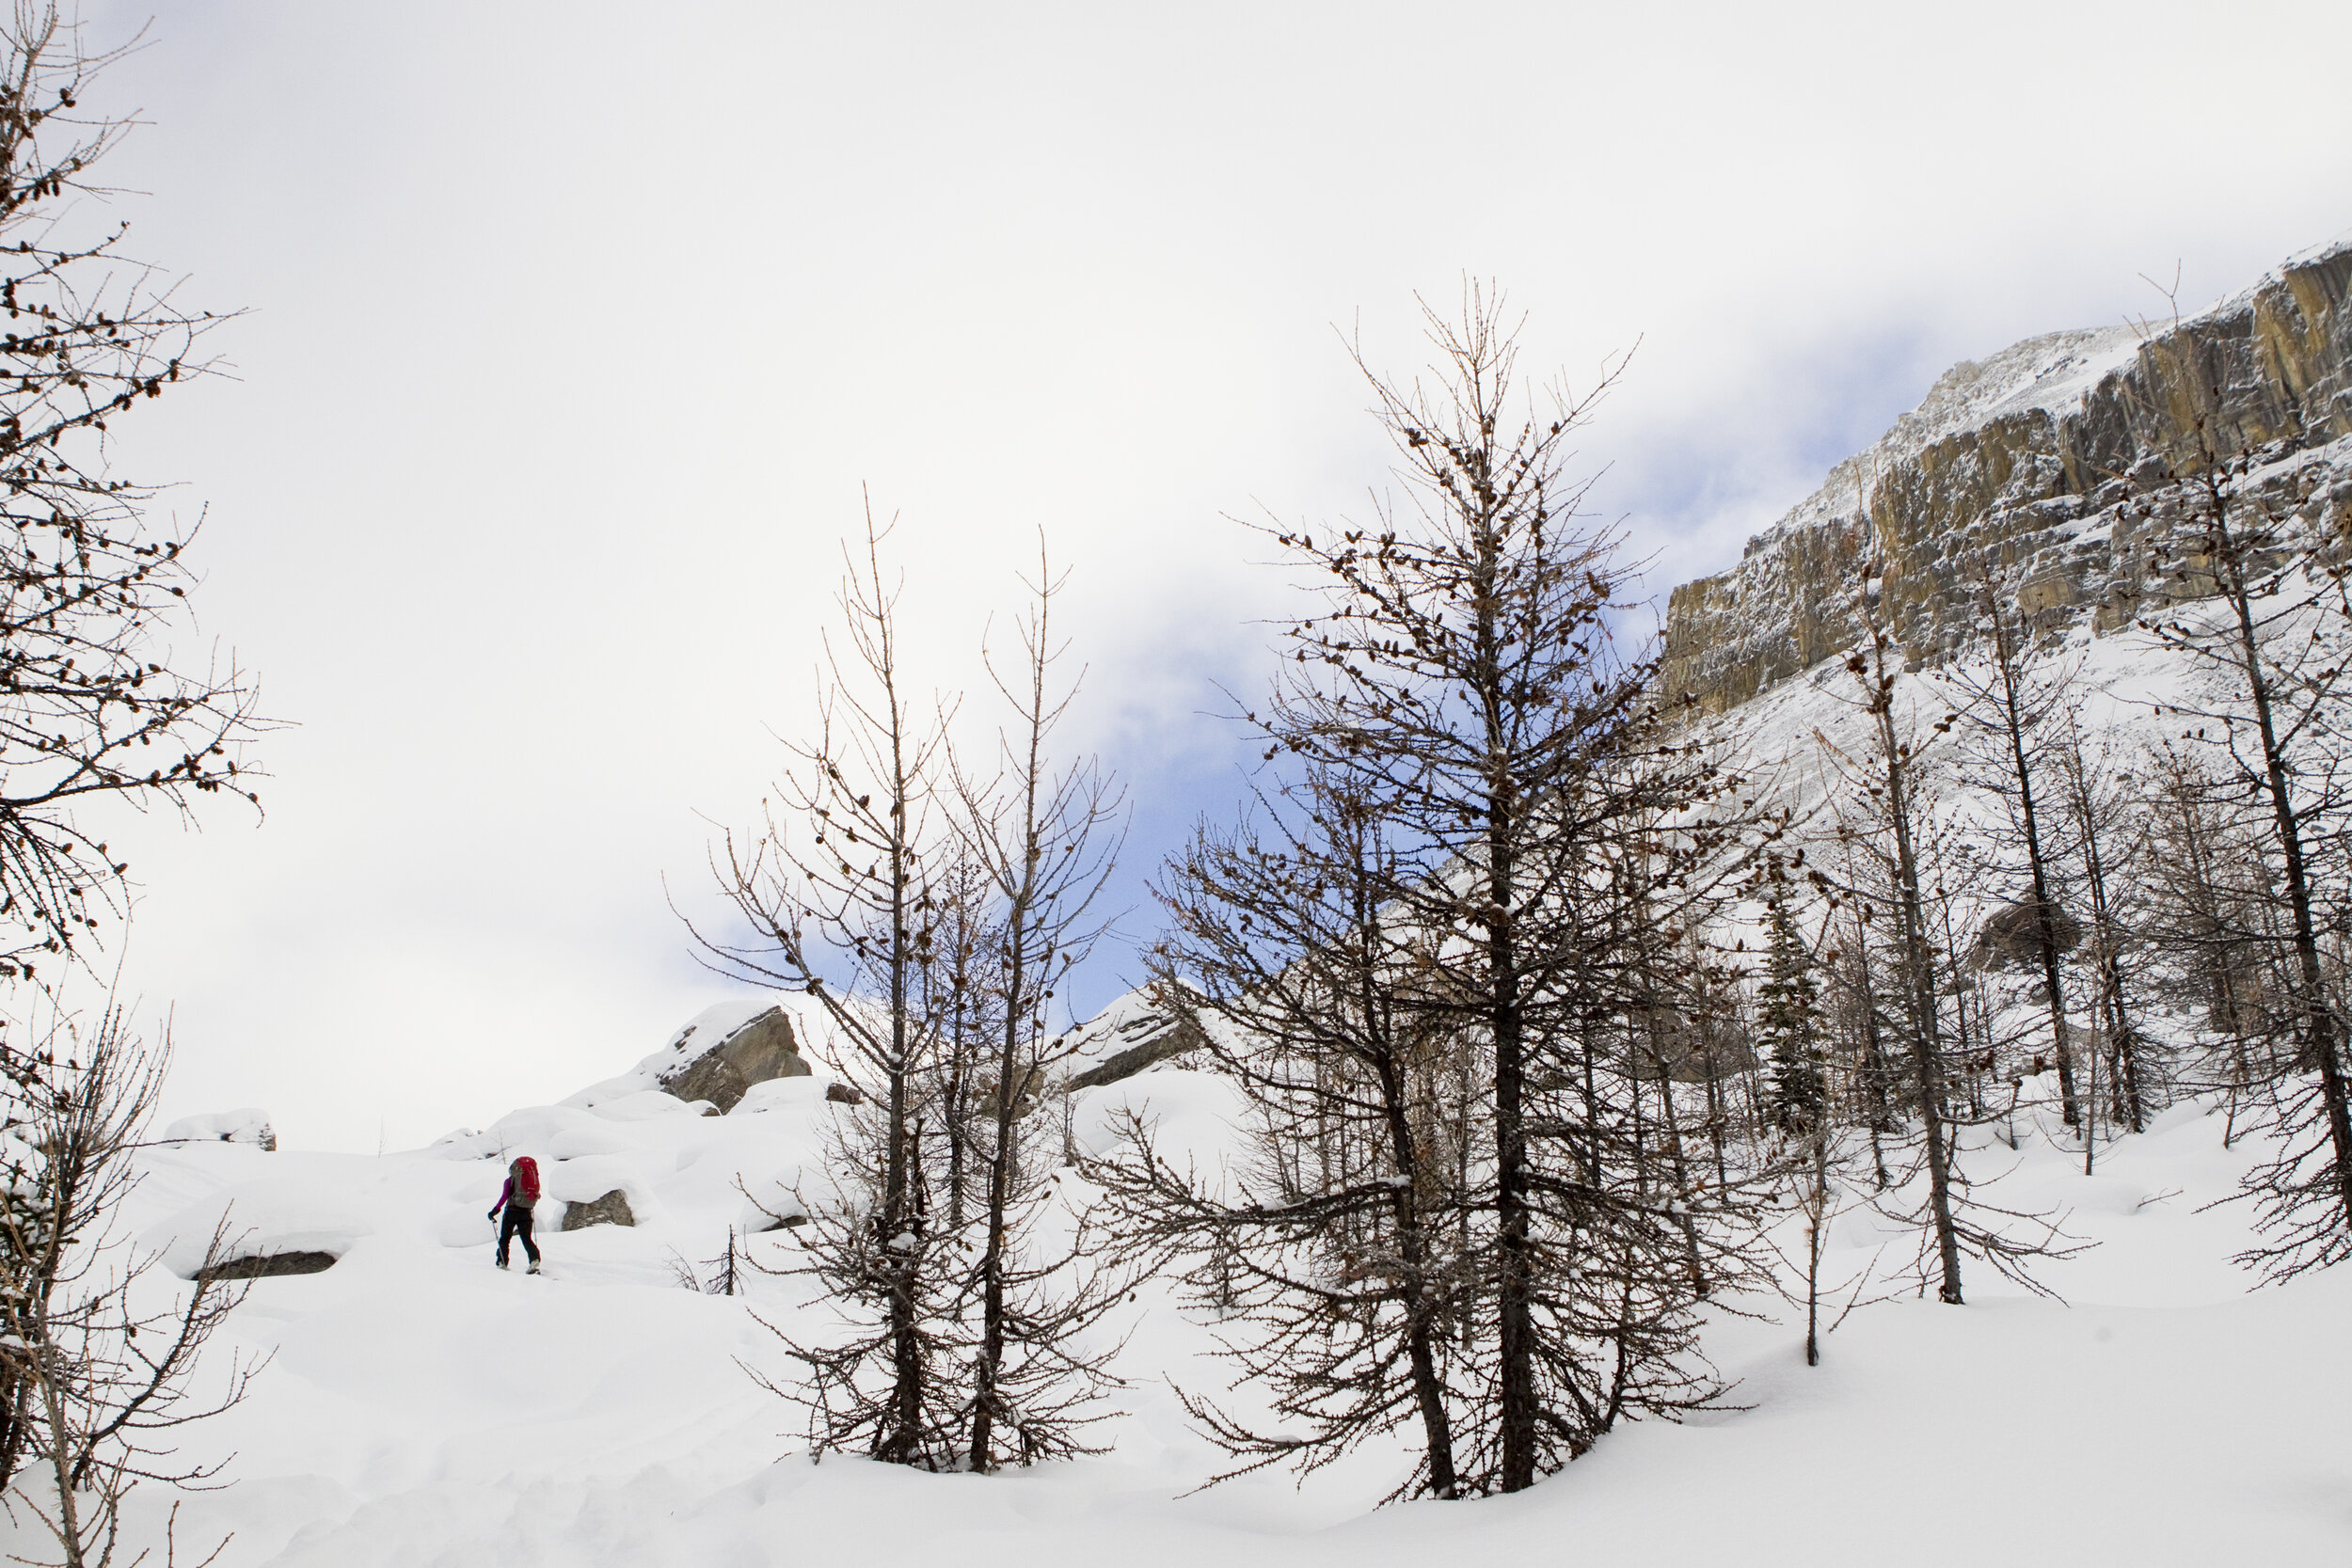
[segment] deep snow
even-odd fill
[[[2350,1273],[2259,1291],[2226,1259],[2244,1240],[2243,1213],[2200,1208],[2228,1191],[2253,1150],[2221,1148],[2222,1119],[2191,1103],[2104,1151],[2096,1178],[2081,1177],[2078,1154],[2036,1138],[1979,1157],[2010,1206],[2069,1210],[2069,1231],[2101,1244],[2042,1272],[2068,1304],[2033,1299],[1977,1271],[1965,1308],[1904,1300],[1860,1307],[1829,1341],[1823,1367],[1803,1365],[1800,1320],[1721,1322],[1708,1342],[1745,1408],[1677,1426],[1629,1427],[1566,1472],[1515,1498],[1371,1510],[1399,1465],[1392,1450],[1364,1454],[1299,1492],[1277,1476],[1186,1496],[1216,1457],[1184,1424],[1165,1378],[1202,1379],[1208,1330],[1145,1293],[1123,1367],[1132,1383],[1106,1457],[997,1478],[915,1475],[837,1456],[814,1466],[798,1454],[796,1415],[751,1384],[738,1358],[776,1366],[776,1347],[740,1301],[692,1292],[676,1283],[674,1258],[710,1259],[748,1216],[735,1180],[786,1184],[822,1147],[822,1077],[776,1085],[723,1118],[639,1095],[518,1112],[481,1135],[381,1158],[280,1151],[219,1141],[152,1148],[134,1221],[182,1267],[224,1207],[262,1247],[344,1249],[326,1274],[257,1281],[231,1337],[277,1357],[244,1405],[199,1432],[188,1453],[235,1451],[232,1487],[184,1500],[182,1544],[236,1534],[221,1562],[282,1565],[992,1563],[1427,1563],[1433,1557],[1520,1562],[1980,1563],[2010,1557],[2137,1564],[2343,1560],[2352,1546]],[[538,1152],[556,1194],[625,1186],[641,1226],[548,1234],[548,1276],[495,1271],[486,1217],[507,1150]],[[1179,1144],[1212,1151],[1221,1139],[1222,1087],[1199,1072],[1165,1069],[1083,1097],[1073,1118],[1085,1137],[1117,1103],[1149,1102]],[[1834,1232],[1833,1278],[1899,1255],[1864,1213],[1850,1213]],[[152,1487],[134,1504],[141,1530],[154,1530],[169,1494]],[[771,1315],[809,1310],[772,1282],[759,1303]]]
[[[755,1386],[741,1362],[783,1373],[781,1348],[751,1312],[785,1323],[822,1309],[789,1281],[755,1280],[748,1304],[682,1286],[817,1175],[842,1066],[813,1009],[788,1000],[816,1075],[758,1085],[730,1116],[705,1116],[651,1087],[682,1055],[678,1037],[611,1080],[418,1150],[369,1159],[217,1141],[262,1120],[255,1111],[195,1120],[149,1151],[128,1226],[184,1274],[222,1216],[257,1249],[341,1252],[326,1274],[258,1281],[217,1347],[276,1354],[246,1403],[190,1436],[189,1458],[234,1453],[231,1487],[183,1499],[183,1547],[235,1532],[223,1565],[958,1563],[1288,1564],[1523,1563],[1985,1564],[2009,1559],[2142,1565],[2352,1560],[2351,1269],[2265,1291],[2228,1259],[2248,1242],[2244,1207],[2212,1208],[2261,1151],[2195,1102],[2102,1149],[2095,1178],[2027,1115],[2020,1151],[1986,1144],[1967,1163],[2004,1208],[2062,1212],[2069,1233],[2097,1245],[2038,1271],[2063,1302],[2039,1299],[1974,1268],[1965,1308],[1901,1298],[1860,1306],[1828,1341],[1824,1366],[1803,1365],[1801,1313],[1770,1302],[1771,1321],[1723,1315],[1705,1342],[1741,1406],[1687,1423],[1626,1427],[1565,1472],[1516,1497],[1373,1510],[1403,1467],[1395,1449],[1363,1452],[1297,1490],[1279,1473],[1194,1493],[1220,1457],[1188,1428],[1168,1380],[1214,1388],[1213,1334],[1148,1285],[1132,1309],[1123,1406],[1102,1458],[997,1477],[922,1476],[836,1456],[814,1466],[800,1452],[798,1414]],[[545,1233],[548,1276],[495,1271],[488,1218],[508,1156],[536,1154],[554,1200],[626,1191],[638,1226]],[[1169,1154],[1213,1160],[1229,1142],[1227,1090],[1209,1075],[1171,1064],[1073,1100],[1073,1134],[1098,1141],[1120,1106],[1148,1106]],[[2161,734],[2191,683],[2134,635],[2072,647],[2098,693],[2081,710],[2097,735]],[[1726,718],[1744,755],[1803,758],[1855,723],[1835,660]],[[1856,1209],[1834,1227],[1827,1277],[1895,1273],[1908,1244]],[[133,1504],[139,1539],[157,1540],[170,1493],[151,1487]],[[1118,1009],[1073,1042],[1089,1061],[1118,1047]],[[1780,782],[1802,800],[1819,800],[1820,774],[1801,759]],[[724,1003],[694,1022],[720,1034],[763,999]],[[1903,703],[1941,711],[1934,690],[1908,676]],[[742,1243],[756,1257],[793,1246],[783,1232]]]

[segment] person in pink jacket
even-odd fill
[[[541,1273],[541,1254],[532,1238],[533,1211],[542,1192],[535,1160],[525,1154],[513,1161],[500,1197],[488,1215],[497,1222],[502,1209],[505,1216],[499,1232],[496,1264],[501,1269],[509,1268],[511,1242],[519,1236],[528,1259],[528,1274]]]

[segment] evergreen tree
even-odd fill
[[[1767,1108],[1773,1127],[1793,1135],[1814,1135],[1826,1128],[1827,1088],[1820,1016],[1820,990],[1812,958],[1789,909],[1790,890],[1784,866],[1772,863],[1766,880],[1767,942],[1765,974],[1758,991],[1756,1043],[1768,1068]]]

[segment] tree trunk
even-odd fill
[[[2327,1006],[2305,856],[2292,793],[2288,762],[2277,735],[2270,681],[2264,667],[2242,562],[2232,544],[2218,479],[2207,477],[2208,495],[2222,549],[2216,552],[2217,563],[2227,572],[2226,589],[2235,613],[2241,652],[2263,749],[2264,777],[2280,848],[2292,922],[2298,1010],[2306,1065],[2316,1068],[2335,1165],[2335,1180],[2347,1228],[2352,1228],[2352,1117],[2332,1013]]]
[[[2027,854],[2045,998],[2051,1022],[2053,1045],[2059,1077],[2063,1123],[2072,1128],[2081,1123],[2081,1114],[2062,986],[2056,917],[2042,846],[2031,769],[2024,747],[2025,720],[2010,626],[2002,620],[1996,604],[1993,612],[1996,667],[2002,685],[2002,714]]]
[[[1417,1179],[1421,1166],[1421,1152],[1411,1125],[1409,1083],[1391,1055],[1377,1064],[1391,1144],[1391,1163],[1406,1182],[1395,1190],[1392,1211],[1406,1299],[1408,1360],[1415,1401],[1422,1421],[1431,1491],[1439,1497],[1453,1498],[1459,1490],[1444,1387],[1438,1371],[1436,1350],[1435,1292],[1427,1277],[1430,1260]],[[1369,1019],[1380,1004],[1368,994],[1361,1001]],[[1359,908],[1359,918],[1373,912]]]
[[[1896,843],[1899,893],[1907,973],[1903,977],[1906,1004],[1913,1015],[1910,1031],[1917,1105],[1921,1117],[1930,1184],[1930,1204],[1940,1265],[1939,1299],[1949,1306],[1963,1304],[1957,1232],[1950,1210],[1948,1131],[1946,1125],[1932,958],[1925,932],[1923,901],[1911,830],[1912,808],[1904,755],[1894,727],[1890,690],[1881,690],[1876,716],[1887,768],[1887,814]]]

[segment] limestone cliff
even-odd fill
[[[1674,589],[1667,612],[1663,678],[1669,689],[1692,693],[1705,712],[1722,712],[1857,641],[1864,595],[1915,664],[1935,663],[1968,636],[1989,581],[2013,590],[2039,623],[2088,615],[2104,630],[2127,620],[2149,591],[2145,540],[2166,523],[2166,476],[2195,465],[2201,432],[2220,454],[2280,457],[2352,439],[2352,235],[2300,258],[2205,314],[2145,334],[2132,327],[2067,331],[2025,341],[1985,361],[1957,365],[1874,447],[1838,466],[1820,490],[1750,544],[1737,567]],[[2319,463],[2274,467],[2265,483],[2292,489],[2284,502],[2336,524],[2352,515],[2352,443]],[[2152,517],[2118,503],[2153,496]]]

